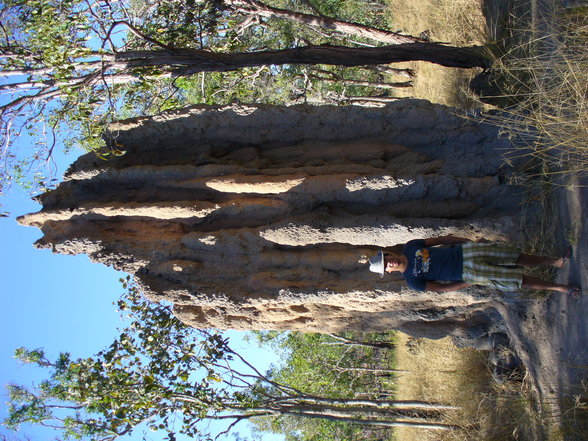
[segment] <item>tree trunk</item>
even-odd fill
[[[229,2],[240,12],[246,14],[269,18],[275,18],[288,20],[303,24],[314,28],[327,29],[339,32],[389,44],[396,44],[420,42],[424,42],[424,40],[416,37],[371,27],[351,22],[346,22],[323,16],[320,17],[316,16],[283,9],[274,8],[255,0],[233,0]]]
[[[328,417],[320,415],[304,414],[305,417],[312,418],[320,418],[343,422],[365,425],[388,427],[408,427],[432,430],[450,430],[455,429],[455,426],[442,423],[428,422],[423,421],[419,422],[402,420],[370,420],[347,417]],[[293,416],[302,416],[292,413]]]
[[[400,100],[405,99],[404,97],[386,97],[382,96],[378,97],[347,96],[343,95],[338,101],[344,103],[350,103],[354,105],[362,106],[367,107],[382,107],[386,104],[392,102]]]
[[[316,75],[310,75],[309,77],[316,80],[321,81],[341,84],[353,86],[360,86],[384,89],[406,88],[414,86],[412,81],[388,83],[347,79],[339,77],[337,78],[327,78]]]
[[[7,104],[0,106],[0,110],[15,108],[23,102],[47,101],[64,93],[58,88],[69,87],[92,87],[98,84],[112,85],[129,83],[137,79],[132,70],[139,68],[157,68],[151,75],[162,77],[182,77],[209,71],[219,72],[270,65],[288,65],[292,64],[311,65],[321,64],[347,66],[375,65],[407,61],[426,61],[449,67],[470,68],[488,66],[489,60],[482,56],[480,47],[455,47],[429,43],[405,43],[400,45],[366,48],[323,45],[280,50],[237,53],[218,53],[194,49],[147,50],[119,52],[112,54],[101,54],[101,60],[84,63],[90,69],[89,73],[57,81],[53,79],[33,81],[3,85],[0,90],[11,91],[40,89],[39,93],[20,96]],[[34,69],[30,72],[37,73],[38,69]],[[25,72],[21,68],[15,72]]]
[[[175,76],[186,76],[205,71],[229,71],[247,67],[255,67],[265,65],[277,65],[294,64],[311,65],[318,64],[348,66],[370,65],[409,61],[426,61],[449,67],[470,68],[488,66],[488,60],[482,56],[479,47],[457,47],[428,43],[412,43],[390,46],[367,48],[358,48],[324,45],[303,47],[273,51],[265,51],[238,53],[217,53],[194,49],[135,51],[120,52],[104,58],[114,61],[111,66],[120,70],[148,67],[161,67],[172,70]]]
[[[289,414],[294,413],[302,415],[314,415],[337,419],[344,418],[358,418],[365,421],[383,421],[387,420],[396,421],[400,419],[407,421],[419,422],[426,421],[434,423],[437,422],[441,414],[428,412],[404,410],[387,410],[364,408],[331,407],[311,405],[301,405],[299,406],[290,406],[277,408],[276,411],[281,414]]]
[[[374,71],[391,75],[396,75],[403,76],[409,78],[414,78],[415,74],[414,70],[407,68],[393,68],[388,66],[380,65],[376,65],[374,66],[370,66],[370,69],[374,70]]]
[[[289,410],[285,410],[277,414],[309,418],[315,418],[324,419],[332,421],[345,422],[356,424],[389,427],[409,427],[436,430],[452,430],[454,426],[439,422],[429,421],[425,418],[415,419],[403,418],[405,419],[389,418],[381,418],[377,419],[371,418],[361,418],[356,416],[340,414],[336,415],[328,412],[321,412]]]
[[[360,341],[352,339],[339,335],[331,333],[326,334],[333,339],[343,343],[338,343],[340,344],[369,347],[381,349],[393,349],[397,346],[390,342],[374,342]]]
[[[223,410],[236,412],[236,415],[219,415],[211,414],[206,417],[213,419],[222,418],[250,418],[258,416],[269,416],[286,415],[309,418],[316,418],[367,425],[374,425],[390,427],[399,426],[407,426],[446,430],[452,427],[437,421],[441,410],[448,410],[455,409],[455,407],[432,403],[400,401],[378,402],[374,400],[334,399],[300,396],[302,397],[274,397],[255,407],[248,407],[236,402],[225,402],[222,406]],[[174,400],[205,404],[200,398],[187,395],[175,395]]]
[[[399,410],[415,412],[418,411],[431,411],[454,410],[458,409],[457,407],[443,404],[412,400],[413,401],[397,400],[350,399],[343,399],[331,398],[308,395],[304,395],[298,396],[297,395],[273,398],[273,403],[282,406],[292,405],[321,406],[325,408],[365,409]]]
[[[378,368],[362,367],[333,367],[333,369],[338,372],[362,372],[378,374],[379,373],[386,374],[390,374],[408,372],[407,370],[393,369]]]
[[[254,409],[250,412],[243,415],[209,416],[206,418],[215,419],[225,419],[229,418],[240,419],[247,419],[262,416],[276,416],[283,415],[304,418],[314,418],[347,423],[358,424],[365,426],[394,427],[408,427],[433,430],[451,430],[456,428],[456,426],[434,421],[430,421],[425,418],[418,419],[414,418],[410,419],[409,418],[399,419],[394,417],[377,419],[365,418],[341,415],[332,415],[326,412],[299,411],[293,410],[276,411],[276,410],[260,408],[261,409]]]

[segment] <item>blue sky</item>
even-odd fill
[[[38,377],[35,368],[28,366],[23,366],[12,357],[15,349],[22,346],[29,348],[43,347],[52,356],[63,350],[80,356],[91,355],[113,340],[117,327],[122,324],[112,302],[122,291],[117,272],[98,264],[92,264],[86,256],[67,256],[52,254],[50,250],[37,250],[32,245],[42,234],[39,229],[19,226],[15,219],[19,215],[40,210],[40,206],[29,198],[27,194],[17,186],[13,186],[2,200],[2,209],[10,213],[10,217],[0,219],[0,236],[2,240],[0,251],[0,275],[2,282],[2,306],[0,314],[0,376],[2,386],[11,382],[29,384]],[[53,438],[33,430],[33,440]],[[4,404],[0,410],[2,418],[7,413]],[[6,394],[3,386],[1,394],[5,403]],[[7,433],[6,428],[0,427],[0,433]],[[67,159],[61,157],[59,163],[63,164]]]
[[[90,356],[111,343],[117,331],[123,324],[113,303],[123,291],[119,280],[124,274],[99,264],[92,263],[86,255],[72,256],[52,254],[50,250],[37,250],[32,245],[42,234],[39,229],[17,225],[15,218],[20,215],[40,210],[40,206],[29,198],[23,190],[15,186],[3,197],[1,211],[11,212],[8,218],[0,218],[0,236],[2,243],[0,250],[0,275],[2,282],[0,317],[0,379],[1,391],[0,420],[6,416],[6,393],[3,385],[10,383],[29,385],[39,380],[41,372],[31,366],[23,365],[13,358],[14,350],[22,346],[29,348],[44,348],[51,359],[60,352],[69,352],[75,357]],[[272,362],[278,361],[273,355],[256,347],[255,343],[246,343],[238,332],[230,332],[232,346],[264,369]],[[17,435],[0,425],[0,438],[4,435],[11,441],[41,441],[57,439],[58,433],[48,429],[23,427]],[[59,178],[65,169],[78,156],[74,151],[68,157],[58,152],[55,156]],[[249,437],[249,429],[241,425],[241,436]],[[264,440],[275,440],[280,438],[267,435]],[[139,435],[126,439],[143,439]]]

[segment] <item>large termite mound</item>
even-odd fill
[[[43,210],[20,218],[20,223],[40,227],[45,235],[35,245],[65,254],[87,253],[92,259],[136,275],[151,300],[171,300],[180,319],[195,327],[320,331],[398,329],[417,335],[435,338],[450,334],[472,339],[484,334],[495,315],[489,293],[466,292],[437,294],[409,292],[399,278],[378,276],[368,271],[363,256],[410,239],[455,234],[475,239],[510,240],[518,238],[518,195],[507,183],[509,173],[501,157],[507,141],[498,139],[495,128],[453,114],[449,109],[423,101],[406,100],[376,110],[354,107],[264,106],[194,107],[153,117],[122,121],[113,125],[105,136],[108,161],[90,153],[79,158],[69,169],[62,184],[41,196]]]

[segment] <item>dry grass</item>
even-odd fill
[[[570,396],[568,402],[563,404],[566,409],[562,416],[562,422],[560,432],[555,435],[559,435],[559,439],[570,441],[578,441],[587,439],[588,429],[588,379],[585,379],[582,383],[575,388],[575,393]],[[553,441],[559,441],[557,438],[553,437]]]
[[[422,0],[418,1],[410,0],[389,0],[389,20],[392,29],[400,29],[404,32],[413,35],[418,35],[422,32],[427,32],[431,40],[463,46],[484,44],[486,42],[485,19],[482,12],[483,0]]]
[[[527,30],[528,17],[515,18],[510,31],[509,41],[513,42],[504,53],[498,52],[494,61],[494,68],[498,74],[496,85],[499,90],[498,98],[509,104],[500,116],[493,118],[492,122],[501,126],[505,133],[521,142],[522,148],[530,148],[534,157],[548,166],[551,173],[585,172],[588,168],[588,63],[588,8],[566,11],[559,9],[559,4],[553,1],[549,15],[553,17],[539,34],[534,35]],[[526,36],[533,35],[530,39],[521,40],[520,35]]]
[[[399,375],[398,382],[397,399],[412,399],[439,402],[464,407],[462,411],[449,417],[449,423],[467,426],[477,412],[479,398],[484,390],[488,389],[491,381],[485,358],[481,353],[472,349],[461,349],[454,346],[449,338],[439,340],[413,339],[404,334],[398,333],[397,368],[408,371]],[[455,439],[456,433],[407,428],[397,428],[397,439],[402,440],[418,439],[423,441]]]
[[[452,1],[444,0],[390,0],[388,12],[390,29],[399,29],[408,34],[419,36],[423,31],[427,33],[431,41],[438,41],[460,46],[481,45],[486,41],[485,20],[482,10],[482,0],[456,0]],[[413,62],[409,63],[399,63],[397,67],[409,67],[415,70],[416,74],[413,90],[398,92],[398,96],[408,96],[427,99],[434,102],[466,109],[480,108],[481,104],[468,89],[469,81],[481,70],[477,69],[462,69],[448,68],[425,62]]]
[[[398,428],[396,432],[396,440],[444,441],[467,440],[475,441],[538,440],[543,438],[543,427],[547,427],[546,421],[540,418],[536,405],[532,398],[532,392],[523,379],[515,377],[499,385],[492,377],[485,355],[479,351],[471,349],[455,347],[449,338],[438,340],[414,339],[399,333],[397,355],[397,368],[408,371],[399,375],[397,390],[397,399],[412,399],[439,402],[458,406],[462,409],[446,415],[446,422],[460,428],[446,432],[407,428]],[[552,436],[548,439],[555,441],[557,437]]]

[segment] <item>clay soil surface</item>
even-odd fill
[[[584,220],[588,210],[588,178],[584,176],[573,176],[565,179],[567,185],[561,185],[554,190],[554,203],[542,214],[557,219],[555,233],[556,249],[565,250],[569,243],[573,246],[573,255],[568,265],[558,272],[556,281],[581,286],[584,294],[579,298],[554,293],[545,297],[530,299],[516,306],[507,302],[500,305],[501,312],[505,320],[514,349],[522,360],[527,370],[528,378],[538,395],[538,400],[545,405],[551,417],[557,418],[578,404],[575,400],[579,397],[586,396],[588,375],[588,292],[588,225]]]

